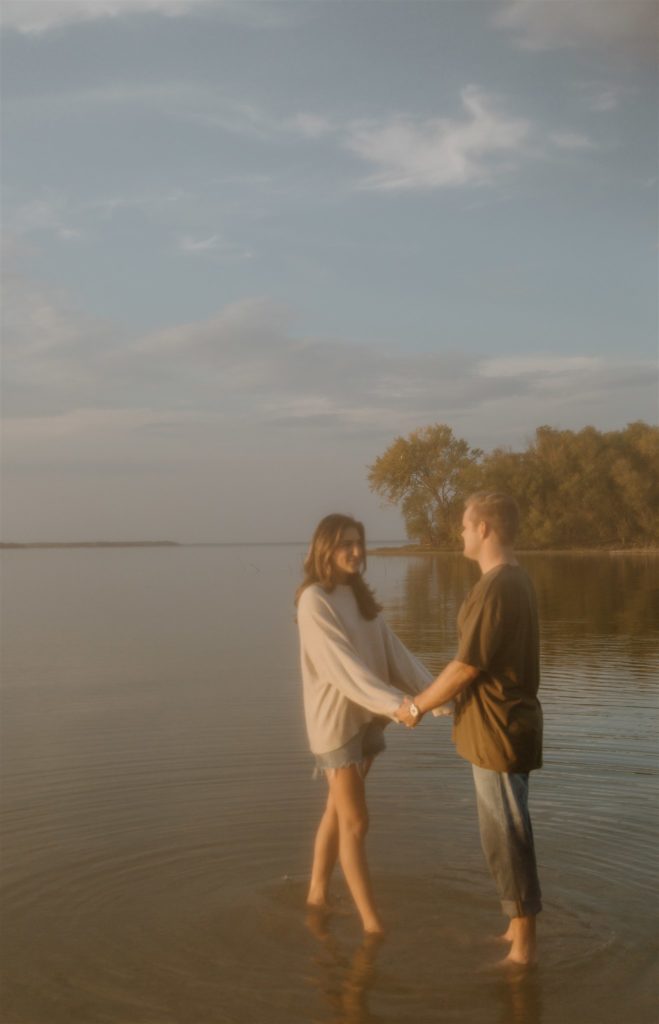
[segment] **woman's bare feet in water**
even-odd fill
[[[331,913],[334,909],[333,905],[329,901],[325,900],[316,901],[309,898],[306,901],[306,909],[327,914]]]
[[[380,939],[384,938],[386,933],[383,922],[377,916],[371,919],[363,921],[365,937],[379,938]]]
[[[333,908],[326,888],[310,886],[306,900],[306,905],[308,909],[330,912]]]

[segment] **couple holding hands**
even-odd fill
[[[535,919],[542,906],[528,802],[529,772],[542,766],[542,711],[537,696],[539,681],[539,649],[537,605],[531,580],[516,561],[513,548],[519,514],[514,499],[500,493],[477,493],[466,501],[462,526],[464,556],[478,562],[482,575],[462,604],[458,618],[459,641],[457,654],[436,679],[407,649],[381,617],[381,608],[363,576],[366,560],[364,525],[349,517],[333,513],[318,524],[304,563],[304,579],[296,594],[306,725],[317,772],[325,773],[329,789],[327,803],[316,834],[308,904],[321,909],[328,907],[328,888],[338,858],[366,933],[383,935],[384,927],[375,902],[365,852],[368,817],[364,781],[376,755],[385,748],[383,730],[390,719],[414,729],[426,713],[454,714],[453,739],[458,754],[472,763],[482,847],[510,925],[502,938],[511,945],[503,964],[531,965],[536,959]]]

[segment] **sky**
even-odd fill
[[[445,423],[473,446],[525,448],[537,427],[619,429],[634,420],[657,421],[658,250],[657,3],[611,0],[242,0],[4,0],[2,21],[3,415],[2,539],[15,542],[164,539],[193,542],[304,541],[324,514],[341,510],[364,520],[371,539],[404,538],[401,516],[368,489],[367,468],[396,437],[433,423]]]

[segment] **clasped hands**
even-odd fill
[[[420,711],[415,717],[409,711],[412,701],[406,696],[403,701],[395,713],[394,717],[397,722],[404,725],[408,728],[416,728],[424,714]]]

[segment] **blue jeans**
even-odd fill
[[[504,914],[510,917],[536,915],[542,908],[541,893],[537,870],[532,828],[528,807],[529,773],[500,773],[472,765],[475,785],[482,847],[488,866],[496,885]]]

